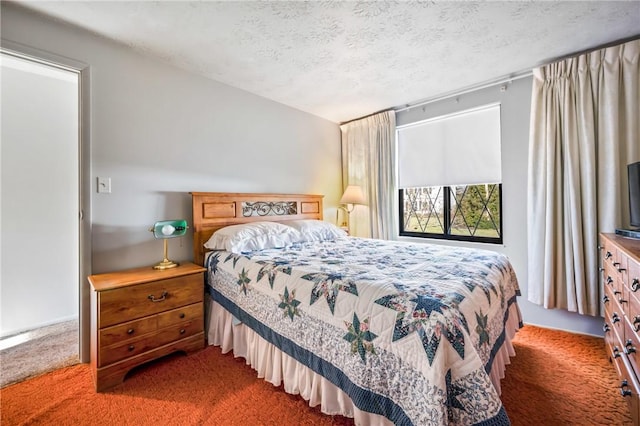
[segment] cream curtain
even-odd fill
[[[558,308],[589,315],[601,315],[601,289],[598,270],[598,232],[612,232],[628,223],[626,164],[640,160],[640,108],[640,80],[639,65],[640,39],[553,63],[534,70],[529,151],[528,200],[528,239],[529,245],[528,300],[548,308]]]
[[[395,175],[395,133],[396,127],[394,111],[386,111],[341,125],[342,147],[343,187],[350,185],[361,185],[367,201],[366,206],[357,206],[350,216],[350,231],[352,236],[369,237],[383,239],[397,239],[397,209]]]

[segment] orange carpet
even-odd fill
[[[352,425],[351,419],[324,415],[297,396],[290,395],[256,377],[255,372],[240,359],[234,359],[231,354],[222,355],[219,348],[209,347],[202,351],[187,357],[179,355],[169,357],[136,369],[123,384],[106,393],[95,394],[88,364],[68,367],[0,390],[1,417],[0,422],[3,426],[31,424],[86,425]],[[631,425],[625,402],[617,391],[614,369],[606,358],[602,339],[526,326],[518,334],[515,341],[516,356],[508,368],[502,384],[504,405],[514,425]]]

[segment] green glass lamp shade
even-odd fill
[[[167,220],[163,221],[159,221],[154,224],[152,230],[156,239],[162,239],[178,237],[185,235],[188,228],[186,220]]]
[[[188,227],[186,220],[167,220],[156,222],[150,230],[153,232],[155,238],[164,240],[164,259],[153,267],[160,270],[173,268],[179,266],[179,264],[168,259],[168,239],[171,238],[180,237],[186,234]]]

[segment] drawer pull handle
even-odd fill
[[[616,346],[615,346],[612,351],[612,356],[614,359],[619,357],[621,356],[619,348]]]
[[[603,296],[602,300],[604,304],[608,303],[610,300],[606,294],[605,296]]]
[[[599,272],[604,272],[605,268],[604,267],[600,267],[598,268]]]
[[[638,278],[634,278],[632,282],[631,287],[632,291],[635,292],[639,290],[640,288],[640,281]]]
[[[134,329],[132,328],[131,328],[127,330],[127,334],[131,335],[132,334],[134,333]]]
[[[605,247],[603,245],[599,245],[597,246],[598,250],[603,250]]]
[[[620,304],[624,303],[628,302],[621,297],[618,297],[618,301]],[[613,294],[617,296],[622,294],[623,293],[618,290],[615,290]]]
[[[184,313],[180,313],[179,317],[182,319],[185,318],[185,314]]]
[[[633,321],[634,328],[636,332],[640,331],[640,315],[636,315]]]
[[[614,313],[611,318],[611,322],[615,324],[616,323],[620,321],[620,318],[618,314],[616,313]]]
[[[128,349],[130,352],[134,350],[135,348],[135,346],[134,345],[130,345],[129,347],[128,345]]]
[[[604,323],[603,326],[603,332],[607,333],[608,332],[610,331],[610,327],[608,323]]]
[[[167,291],[163,291],[161,297],[156,299],[154,295],[149,295],[148,298],[150,300],[153,302],[160,302],[165,300],[168,293]]]
[[[636,352],[636,348],[633,345],[633,341],[630,339],[629,338],[626,342],[624,351],[626,355],[627,354],[635,353]]]
[[[612,253],[608,251],[607,251],[605,255],[605,259],[608,259],[612,257]]]
[[[627,270],[625,268],[621,268],[619,267],[620,263],[621,262],[614,262],[613,265],[617,268],[618,272],[622,272]]]
[[[184,334],[185,333],[185,329],[180,329],[180,334]]]
[[[606,282],[607,284],[611,284],[613,281],[614,280],[610,277],[612,276],[607,276]]]
[[[621,383],[620,390],[620,392],[623,397],[630,396],[632,395],[632,392],[628,389],[628,384],[627,380],[623,380]]]

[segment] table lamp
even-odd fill
[[[354,209],[356,204],[365,204],[365,198],[361,187],[357,185],[348,185],[344,192],[344,193],[340,200],[340,204],[345,204],[347,207],[340,207],[347,212],[347,230],[349,233],[350,219],[350,214]]]
[[[164,239],[164,257],[162,261],[153,266],[154,269],[162,270],[177,267],[179,264],[168,259],[168,239],[178,237],[184,236],[188,228],[186,220],[165,220],[156,222],[150,230],[156,239]]]

